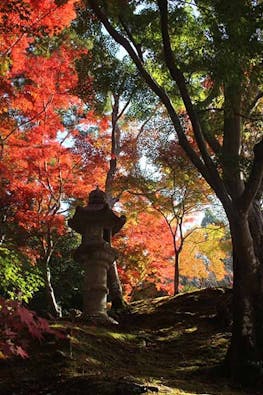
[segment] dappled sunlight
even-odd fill
[[[262,395],[263,375],[263,294],[262,279],[263,256],[262,177],[263,173],[262,100],[262,33],[258,25],[262,17],[262,1],[257,0],[184,0],[2,0],[0,8],[0,324],[0,393],[6,395],[129,395],[137,393],[153,393],[183,395]]]
[[[92,388],[96,394],[99,388],[110,392],[101,392],[115,395],[114,388],[136,385],[155,388],[161,394],[176,394],[181,395],[204,394],[204,389],[210,395],[229,395],[243,393],[233,391],[226,386],[222,393],[221,388],[222,377],[213,371],[223,360],[229,340],[229,333],[220,330],[215,319],[211,317],[215,306],[223,295],[220,290],[204,290],[197,292],[184,294],[174,297],[165,297],[144,301],[133,302],[130,306],[130,310],[119,317],[119,325],[112,327],[99,327],[88,325],[81,321],[76,322],[60,321],[52,325],[67,333],[67,338],[56,343],[37,345],[32,345],[31,358],[22,365],[18,364],[15,368],[21,370],[32,386],[31,377],[41,385],[41,381],[47,371],[53,372],[51,376],[46,382],[53,394],[62,394],[63,389],[72,387],[72,391],[79,391],[84,385],[88,388]],[[0,376],[2,384],[6,383],[10,386],[9,378],[11,370],[8,374],[4,367],[5,377]],[[54,384],[53,373],[60,384]],[[200,313],[206,311],[205,320]],[[183,309],[187,305],[189,311]],[[16,388],[16,380],[12,385]]]

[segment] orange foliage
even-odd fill
[[[79,82],[74,61],[87,50],[73,44],[65,31],[63,34],[63,44],[42,55],[37,51],[38,41],[56,36],[69,24],[75,16],[74,1],[36,0],[26,0],[22,2],[15,0],[1,1],[0,14],[0,50],[2,57],[0,64],[1,78],[0,83],[0,118],[1,122],[0,137],[0,159],[1,181],[0,197],[7,214],[6,222],[10,224],[16,223],[26,234],[41,237],[43,248],[51,233],[61,234],[66,231],[64,211],[66,199],[73,198],[86,199],[87,193],[104,177],[99,165],[102,155],[90,136],[81,134],[77,127],[80,122],[87,125],[97,123],[105,130],[107,122],[104,116],[99,123],[92,112],[86,114],[83,110],[83,103],[74,93]],[[63,117],[73,107],[78,109],[74,116],[74,123],[69,128],[65,126]],[[21,242],[20,248],[32,259],[32,249]],[[35,250],[34,258],[39,258],[39,252]],[[60,138],[60,134],[67,137]]]
[[[58,33],[74,19],[76,15],[74,6],[76,0],[59,1],[51,0],[25,0],[22,2],[18,0],[1,0],[0,17],[0,23],[1,31],[7,35],[9,34],[9,40],[5,36],[5,46],[7,47],[13,45],[13,39],[15,35],[19,35],[17,39],[22,39],[22,36],[33,36],[33,34],[48,34],[51,36]]]
[[[120,268],[120,275],[124,285],[126,296],[131,293],[133,288],[140,286],[144,282],[155,282],[157,289],[164,289],[171,294],[173,290],[173,263],[171,259],[173,254],[172,245],[172,238],[162,218],[156,216],[154,212],[145,210],[137,215],[130,216],[121,233],[115,242],[120,254],[118,261]]]

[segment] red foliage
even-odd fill
[[[67,33],[63,31],[63,44],[45,52],[37,51],[38,39],[49,39],[68,26],[75,16],[74,0],[62,1],[49,0],[45,1],[33,0],[19,1],[15,0],[1,2],[0,13],[0,51],[3,56],[0,66],[3,72],[0,88],[0,101],[1,136],[0,158],[1,182],[0,197],[5,207],[9,207],[6,217],[6,224],[14,223],[30,235],[42,235],[42,247],[53,231],[61,235],[66,229],[63,213],[63,202],[69,198],[85,198],[90,187],[96,184],[96,174],[88,171],[88,165],[94,169],[98,156],[87,157],[83,153],[88,144],[93,145],[87,138],[82,138],[83,151],[74,150],[70,147],[80,134],[74,127],[66,128],[63,123],[63,114],[67,113],[72,107],[79,108],[76,117],[76,125],[79,119],[86,123],[93,123],[95,118],[93,112],[83,115],[81,99],[74,95],[74,90],[78,83],[78,77],[75,68],[75,60],[87,51],[73,45]],[[20,248],[32,259],[41,256],[37,248],[33,250],[21,244]],[[59,140],[59,133],[68,135],[68,139]],[[105,128],[105,119],[101,123]]]
[[[74,5],[76,0],[59,1],[51,0],[47,0],[43,1],[39,0],[26,0],[22,1],[16,0],[1,0],[0,17],[0,32],[7,35],[11,33],[18,35],[18,40],[28,36],[33,40],[33,37],[37,35],[49,34],[51,36],[58,33],[73,20],[76,14],[75,13]],[[10,35],[10,42],[12,46],[13,37]],[[7,38],[6,43],[8,44]]]
[[[22,358],[27,358],[28,354],[26,350],[31,337],[41,340],[45,334],[51,334],[60,337],[64,337],[63,332],[56,331],[50,327],[48,321],[42,318],[37,316],[35,312],[29,310],[16,301],[6,300],[1,297],[0,298],[0,358],[5,358],[14,355],[18,356]]]
[[[173,283],[174,267],[171,258],[173,255],[172,237],[163,219],[151,211],[144,211],[135,218],[129,218],[123,230],[117,238],[116,243],[117,247],[120,252],[120,256],[118,261],[120,265],[119,272],[123,283],[126,296],[130,294],[134,288],[140,286],[145,282],[152,282],[156,284],[157,289],[162,289],[171,294],[173,293]]]

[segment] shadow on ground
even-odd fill
[[[29,360],[14,359],[0,362],[0,395],[60,395],[64,394],[109,395],[125,395],[145,393],[184,395],[196,394],[211,395],[254,395],[263,393],[236,388],[230,385],[221,373],[220,366],[224,358],[230,337],[229,329],[217,314],[219,307],[228,304],[231,297],[229,291],[222,289],[207,289],[184,294],[174,297],[165,297],[132,303],[129,311],[119,317],[120,325],[107,328],[100,328],[77,322],[62,321],[54,324],[66,330],[67,338],[59,341],[50,339],[40,344],[33,343]]]

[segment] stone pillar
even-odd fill
[[[82,255],[81,259],[84,270],[83,299],[83,319],[98,322],[105,322],[112,321],[112,319],[108,317],[106,309],[108,289],[107,286],[107,273],[109,268],[113,263],[116,258],[116,250],[105,243],[98,250],[98,247],[93,248],[89,246],[86,253]]]

